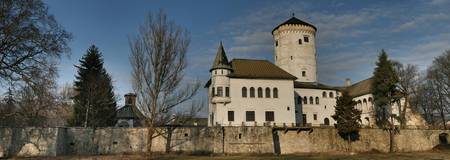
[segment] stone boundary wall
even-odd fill
[[[366,152],[374,150],[388,153],[389,147],[389,133],[379,129],[360,129],[360,139],[350,144],[342,139],[334,128],[314,128],[310,131],[276,130],[270,127],[182,127],[174,130],[169,134],[153,138],[152,148],[153,152],[165,152],[167,148],[172,152],[178,152],[208,154],[251,154],[278,153],[285,154],[327,152],[345,152],[349,150],[356,152]],[[22,157],[45,156],[72,155],[125,154],[141,153],[146,151],[147,137],[147,128],[0,128],[0,158],[17,156]],[[405,129],[395,136],[395,143],[394,147],[397,152],[406,152],[431,150],[435,146],[439,144],[439,134],[444,133],[450,134],[450,130],[419,130]],[[167,128],[158,128],[162,131],[167,131]]]

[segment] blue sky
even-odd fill
[[[374,1],[348,0],[344,1],[324,0],[317,2],[312,0],[306,1],[277,1],[259,0],[247,1],[229,0],[217,1],[205,0],[187,1],[163,0],[159,1],[135,0],[122,1],[114,0],[44,0],[49,7],[49,11],[65,29],[73,34],[74,38],[70,43],[71,51],[71,57],[63,57],[59,66],[59,84],[72,83],[76,73],[75,66],[90,45],[94,44],[98,46],[103,53],[106,69],[112,76],[116,94],[120,96],[132,91],[130,80],[130,71],[128,37],[136,34],[139,25],[143,23],[146,16],[149,12],[156,13],[159,9],[163,9],[170,19],[191,32],[191,43],[188,53],[188,67],[186,71],[186,81],[198,79],[205,83],[210,76],[208,71],[215,55],[218,44],[222,39],[229,58],[245,58],[273,60],[273,51],[271,29],[286,20],[295,12],[296,17],[313,24],[318,28],[317,39],[318,67],[319,81],[331,85],[342,85],[345,78],[350,77],[353,83],[371,76],[378,53],[383,48],[387,51],[391,58],[404,63],[417,64],[422,71],[432,62],[433,58],[450,48],[450,2],[445,0],[422,0]],[[197,97],[206,99],[205,89]]]

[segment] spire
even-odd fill
[[[230,69],[231,71],[231,65],[229,63],[221,41],[219,47],[214,61],[211,69],[209,70],[211,71],[215,69]]]

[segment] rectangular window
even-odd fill
[[[234,121],[234,111],[228,111],[228,121]]]
[[[298,42],[299,45],[303,44],[302,43],[302,39],[299,39]]]
[[[308,36],[304,36],[304,42],[309,42],[309,37]]]
[[[222,97],[223,95],[223,87],[217,87],[217,96]]]
[[[255,111],[246,111],[246,121],[255,121]]]
[[[313,117],[314,120],[317,120],[317,114],[314,114]]]
[[[215,89],[216,88],[212,87],[212,91],[211,94],[212,92],[212,97],[216,96],[215,95]]]
[[[229,92],[229,87],[225,87],[225,93],[226,97],[227,97],[231,96],[229,94],[230,90]]]
[[[275,44],[275,46],[278,46],[278,41],[276,41]]]
[[[306,126],[307,120],[307,115],[306,114],[302,114],[302,116],[303,122],[302,120],[304,126],[305,124]]]
[[[265,114],[265,121],[269,122],[270,121],[274,121],[274,112],[272,111],[266,111]]]

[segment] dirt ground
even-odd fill
[[[181,155],[163,155],[155,156],[150,159],[165,160],[321,160],[325,159],[338,160],[382,160],[409,160],[413,159],[422,160],[450,160],[450,151],[432,151],[428,152],[400,153],[372,153],[352,154],[332,153],[310,154],[286,155],[277,156],[273,155],[243,155],[221,156],[216,155],[214,156],[203,156]],[[101,155],[97,156],[70,156],[50,157],[28,158],[12,158],[15,159],[33,159],[44,160],[48,159],[65,160],[134,160],[149,159],[151,158],[144,155]]]

